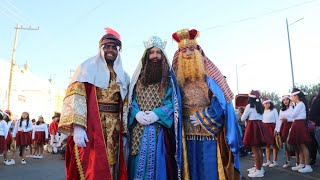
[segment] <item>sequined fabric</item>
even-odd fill
[[[212,136],[205,129],[200,126],[193,126],[189,120],[189,116],[194,114],[196,111],[201,109],[210,105],[209,93],[209,89],[206,82],[204,80],[202,81],[198,81],[195,83],[186,82],[182,90],[183,113],[183,122],[185,130],[185,134],[188,136],[189,135],[193,135]]]
[[[146,86],[143,86],[140,81],[138,81],[136,89],[136,99],[141,111],[148,111],[152,110],[157,107],[161,107],[163,99],[160,97],[160,93],[159,84],[154,84]],[[139,150],[141,137],[142,137],[143,127],[143,126],[138,123],[134,126],[133,130],[131,148],[131,155],[137,155]]]
[[[120,122],[119,112],[113,111],[114,112],[99,111],[100,113],[100,118],[102,123],[102,127],[105,141],[107,148],[108,159],[110,166],[115,164],[117,163],[118,155],[119,140]],[[98,104],[100,106],[102,106],[106,104],[111,104],[114,106],[118,104],[119,107],[120,105],[119,103],[121,98],[120,95],[120,89],[118,85],[116,83],[116,74],[113,72],[111,72],[111,77],[109,85],[110,86],[106,89],[100,88],[96,88]]]
[[[73,130],[73,125],[76,124],[82,126],[86,129],[87,127],[87,119],[86,121],[87,113],[87,109],[86,92],[84,84],[80,82],[75,82],[71,84],[70,84],[66,92],[66,96],[63,103],[63,107],[62,109],[60,121],[58,127],[59,131],[67,135],[72,134]]]

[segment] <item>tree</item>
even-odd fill
[[[314,96],[316,96],[320,89],[320,83],[316,84],[308,85],[297,85],[296,88],[300,89],[305,95],[308,102],[308,103],[312,103],[311,102]]]
[[[281,102],[282,101],[280,96],[276,93],[275,92],[271,92],[263,91],[262,93],[262,97],[266,96],[268,98],[273,102],[274,106],[277,110],[278,111],[280,110]]]

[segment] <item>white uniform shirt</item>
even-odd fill
[[[278,132],[280,132],[281,122],[279,118],[277,110],[274,108],[273,110],[267,109],[269,110],[264,110],[263,117],[263,123],[276,123],[275,129],[274,130]]]
[[[0,136],[4,136],[6,140],[8,133],[8,128],[7,124],[5,120],[0,120]]]
[[[287,122],[293,122],[292,113],[293,115],[293,108],[292,106],[288,106],[290,107],[284,111],[280,110],[279,117],[280,120],[285,119],[287,119]]]
[[[16,135],[19,131],[24,132],[29,132],[33,130],[33,127],[32,122],[33,121],[29,120],[29,125],[30,126],[26,127],[27,123],[27,120],[22,120],[22,126],[20,128],[20,122],[21,120],[17,120],[15,125],[13,133],[13,137],[16,137]]]
[[[292,116],[293,120],[294,121],[298,119],[302,119],[305,120],[306,118],[306,108],[304,103],[303,102],[299,102],[295,107],[293,111],[293,112]]]
[[[241,118],[241,121],[244,121],[248,119],[249,120],[262,120],[262,115],[257,112],[255,106],[254,108],[250,108],[250,104],[248,104],[245,109],[243,114]]]
[[[33,139],[35,139],[35,136],[36,132],[45,132],[45,138],[48,139],[48,128],[46,123],[43,123],[39,125],[35,125],[33,129],[32,138]]]

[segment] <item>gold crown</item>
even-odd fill
[[[174,33],[172,36],[175,41],[178,42],[178,46],[179,48],[183,47],[187,47],[193,45],[198,45],[196,39],[199,35],[199,31],[198,31],[194,29],[190,30],[186,29],[182,29]]]

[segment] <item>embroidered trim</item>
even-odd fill
[[[154,179],[155,177],[154,178],[155,161],[155,157],[156,147],[155,143],[156,137],[156,130],[154,126],[155,125],[151,125],[149,129],[149,141],[148,146],[149,144],[149,152],[148,165],[148,169],[147,173],[148,179]]]
[[[174,128],[176,140],[176,144],[175,145],[177,150],[178,150],[178,142],[183,140],[181,139],[178,140],[178,133],[179,115],[179,108],[178,97],[174,83],[172,78],[170,78],[171,83],[174,96],[173,100],[174,114]],[[183,158],[181,157],[180,156],[178,161],[178,153],[180,152],[176,151],[174,156],[177,163],[177,171],[178,175],[177,175],[178,180],[181,180],[181,171],[182,165],[180,166],[181,163],[180,158]]]
[[[119,113],[120,111],[120,107],[119,103],[100,103],[102,102],[98,103],[99,112],[115,113]]]
[[[209,128],[211,127],[206,125],[207,124],[208,124],[207,120],[204,116],[202,112],[203,111],[197,111],[196,113],[198,116],[201,123],[204,128],[204,130],[213,135],[216,136],[216,129]]]
[[[186,135],[186,139],[189,140],[194,140],[199,141],[210,140],[215,141],[218,139],[214,136],[209,136],[195,135]]]
[[[80,180],[85,180],[84,172],[83,171],[83,167],[82,167],[80,158],[78,146],[76,145],[74,145],[74,148],[76,160],[77,165],[79,174],[80,176]]]
[[[211,117],[208,112],[208,108],[205,108],[206,117],[208,117],[213,123],[219,127],[223,126],[222,125],[222,124],[216,121],[215,119],[211,118]]]
[[[85,118],[84,117],[80,117],[71,116],[63,118],[62,118],[60,123],[59,124],[59,128],[60,126],[71,125],[73,123],[85,127],[85,129],[87,128],[86,123],[87,123]]]
[[[86,93],[84,83],[79,82],[75,82],[75,83],[70,84],[67,90],[65,97],[66,98],[71,95],[76,94],[80,95],[81,96],[86,96]]]
[[[142,139],[141,146],[139,156],[139,161],[138,161],[139,163],[137,167],[138,168],[135,176],[135,179],[142,179],[143,174],[145,165],[146,156],[147,152],[146,153],[147,147],[147,133],[146,133],[149,128],[148,129],[148,125],[145,130],[144,129]]]
[[[225,180],[226,178],[225,172],[224,171],[224,167],[222,161],[221,152],[219,144],[217,144],[217,160],[218,170],[218,174],[219,180]]]

